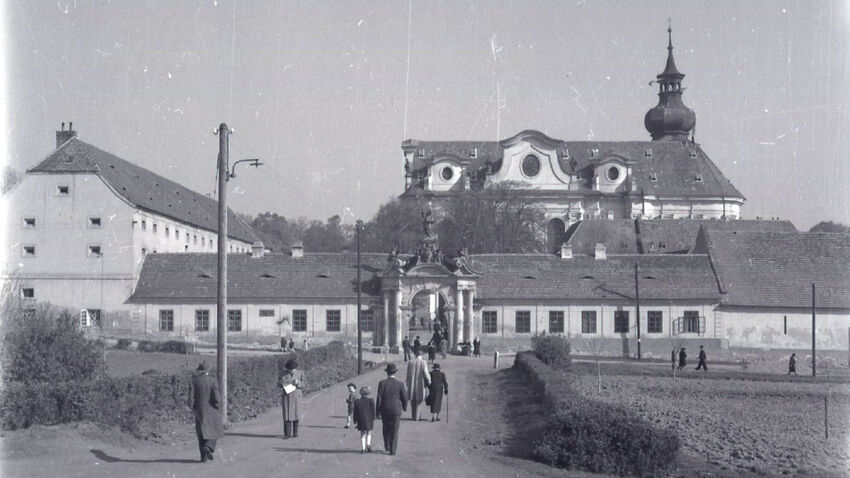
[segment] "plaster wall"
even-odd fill
[[[718,316],[722,323],[722,330],[731,347],[782,348],[810,348],[812,336],[812,318],[811,311],[803,308],[743,307],[733,307],[723,306],[718,311]],[[816,311],[816,344],[818,348],[847,350],[848,346],[848,334],[850,334],[850,310],[829,309]]]

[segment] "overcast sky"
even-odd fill
[[[231,138],[231,159],[260,157],[266,164],[259,171],[243,168],[232,182],[231,204],[236,211],[253,214],[269,210],[286,216],[371,218],[379,205],[404,190],[402,140],[497,140],[531,128],[563,140],[649,140],[642,117],[657,101],[657,87],[648,83],[662,70],[666,59],[667,17],[672,18],[676,63],[685,76],[684,102],[697,113],[696,140],[745,197],[744,218],[781,216],[803,230],[826,218],[850,224],[850,156],[846,150],[850,128],[850,40],[847,2],[806,1],[439,1],[345,2],[119,1],[6,1],[5,13],[8,83],[8,164],[23,171],[55,148],[54,132],[62,121],[73,121],[81,139],[202,192],[213,191],[218,139],[210,132],[223,120],[237,131]]]

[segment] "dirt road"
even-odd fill
[[[502,405],[487,398],[488,375],[493,373],[491,360],[451,357],[441,363],[447,372],[450,390],[449,417],[440,422],[409,421],[409,412],[402,421],[397,456],[383,454],[380,422],[376,421],[373,442],[374,454],[359,454],[359,431],[344,428],[346,384],[340,384],[308,397],[298,439],[282,440],[282,425],[279,407],[251,421],[235,424],[219,443],[214,463],[197,463],[197,446],[188,433],[172,445],[134,440],[115,432],[105,432],[90,424],[37,427],[25,431],[6,433],[2,440],[2,476],[31,477],[53,476],[74,477],[117,477],[126,478],[156,476],[191,477],[276,476],[280,475],[322,477],[377,476],[505,477],[514,476],[564,476],[563,472],[524,460],[503,456],[499,445],[488,446],[506,434]],[[374,391],[385,373],[378,369],[355,380],[357,385],[371,385]],[[404,378],[404,364],[400,362],[400,378]]]

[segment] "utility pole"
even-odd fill
[[[815,290],[815,285],[816,284],[812,283],[812,376],[816,378],[816,313]]]
[[[232,132],[225,123],[221,123],[217,133],[219,138],[218,173],[218,234],[217,267],[217,378],[220,386],[222,423],[226,424],[228,420],[227,408],[228,400],[227,375],[227,254],[228,220],[226,199],[227,183],[229,176],[229,136]]]
[[[358,356],[357,369],[358,376],[362,373],[362,349],[361,308],[361,291],[362,287],[361,282],[361,231],[364,223],[360,220],[357,220],[355,225],[356,229],[357,264],[357,331],[357,352]]]
[[[635,297],[636,315],[637,337],[637,352],[638,360],[640,360],[642,356],[641,353],[641,329],[640,310],[639,291],[638,272],[639,266],[636,260],[634,265],[635,285]]]

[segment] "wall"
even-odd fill
[[[812,310],[803,308],[755,307],[738,307],[722,306],[718,312],[718,317],[722,324],[722,332],[732,347],[781,348],[811,348]],[[816,335],[817,347],[824,349],[833,349],[846,350],[848,346],[848,329],[850,329],[850,310],[829,309],[816,311]]]

